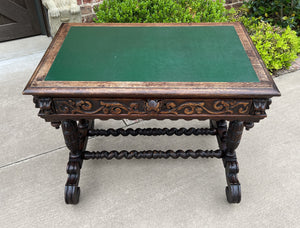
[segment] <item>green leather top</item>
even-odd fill
[[[210,26],[206,27],[190,26],[179,26],[173,27],[71,27],[60,50],[45,79],[47,81],[167,81],[190,82],[259,82],[258,78],[243,47],[233,26]]]

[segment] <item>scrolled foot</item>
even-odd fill
[[[241,189],[239,181],[237,175],[239,171],[238,161],[227,161],[225,167],[225,169],[227,184],[228,185],[225,190],[226,192],[227,201],[230,203],[240,203],[241,199]]]
[[[229,203],[240,203],[241,199],[241,189],[240,185],[234,184],[236,185],[232,185],[226,186],[226,190],[225,188],[227,200]]]
[[[67,170],[68,176],[67,182],[65,186],[65,200],[66,204],[76,204],[79,202],[80,192],[80,187],[78,186],[80,177],[80,167],[81,169],[80,161],[76,162],[77,161],[69,161],[67,166]]]
[[[80,187],[76,186],[72,186],[68,185],[70,186],[65,186],[65,200],[66,204],[78,204],[80,195]]]

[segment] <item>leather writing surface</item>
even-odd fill
[[[259,82],[258,78],[245,51],[233,26],[180,26],[158,27],[82,27],[71,27],[60,50],[57,55],[45,79],[47,81],[151,81],[192,82]]]

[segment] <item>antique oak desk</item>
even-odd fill
[[[40,116],[57,128],[61,125],[65,141],[70,153],[67,169],[68,177],[65,187],[65,201],[69,204],[75,204],[79,202],[80,189],[78,185],[83,160],[93,159],[150,158],[186,158],[211,157],[222,158],[225,169],[227,183],[226,194],[229,203],[240,203],[241,191],[237,175],[239,171],[236,153],[244,127],[249,130],[254,123],[266,117],[265,110],[269,108],[271,102],[270,98],[280,94],[242,24],[238,23],[202,23],[200,24],[63,24],[57,33],[22,94],[32,95]],[[89,136],[110,136],[142,135],[152,136],[167,135],[215,135],[219,145],[218,150],[190,150],[186,147],[176,151],[160,151],[158,147],[150,151],[104,151],[90,152],[85,150]],[[132,129],[94,129],[93,124],[94,119],[138,119],[187,119],[210,120],[210,128],[168,129],[164,128]]]

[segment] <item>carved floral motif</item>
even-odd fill
[[[129,115],[134,114],[166,114],[177,115],[182,114],[186,115],[201,114],[210,114],[214,115],[225,114],[248,114],[249,112],[251,101],[247,100],[235,101],[237,100],[214,100],[192,101],[185,102],[181,100],[127,100],[119,102],[111,100],[83,99],[75,99],[77,98],[65,100],[55,99],[55,105],[58,113],[67,114],[125,114]]]

